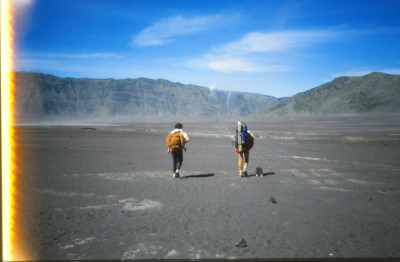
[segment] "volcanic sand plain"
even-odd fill
[[[368,116],[344,115],[325,117],[306,117],[254,118],[243,119],[257,139],[250,154],[249,177],[238,178],[237,163],[231,136],[235,134],[236,118],[182,118],[136,120],[106,126],[86,123],[63,125],[59,123],[16,126],[18,179],[17,183],[18,210],[17,223],[21,231],[16,245],[23,246],[33,260],[84,260],[178,259],[275,258],[400,257],[400,115]],[[187,145],[180,179],[172,179],[171,156],[166,152],[165,138],[176,122],[181,122],[191,139]],[[256,167],[262,167],[263,176],[255,176]],[[235,246],[242,238],[247,242],[243,248]]]

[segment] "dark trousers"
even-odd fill
[[[183,160],[183,152],[182,150],[178,150],[176,151],[172,151],[171,154],[173,162],[173,172],[175,173],[176,170],[181,168]]]

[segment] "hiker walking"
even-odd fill
[[[183,159],[183,150],[187,151],[186,150],[185,145],[190,139],[188,135],[182,130],[183,126],[180,122],[175,125],[175,129],[168,134],[166,140],[167,152],[171,154],[173,167],[172,165],[173,174],[173,178],[179,178],[179,171],[182,165]]]
[[[249,160],[249,152],[252,147],[253,147],[254,143],[254,137],[251,132],[247,129],[247,126],[245,122],[241,121],[239,121],[237,126],[235,140],[235,152],[238,158],[238,166],[239,176],[241,177],[245,176],[247,177],[248,175],[247,171]]]

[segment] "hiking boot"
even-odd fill
[[[242,171],[244,176],[247,177],[248,177],[247,168],[247,166],[245,166]]]

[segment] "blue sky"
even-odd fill
[[[357,76],[377,71],[400,75],[400,0],[373,0],[234,0],[151,0],[12,0],[15,4],[16,36],[15,70],[20,71],[34,71],[65,77],[113,78],[117,79],[145,77],[155,79],[161,78],[185,84],[193,84],[214,89],[259,93],[277,97],[290,96],[330,81],[341,75]]]

